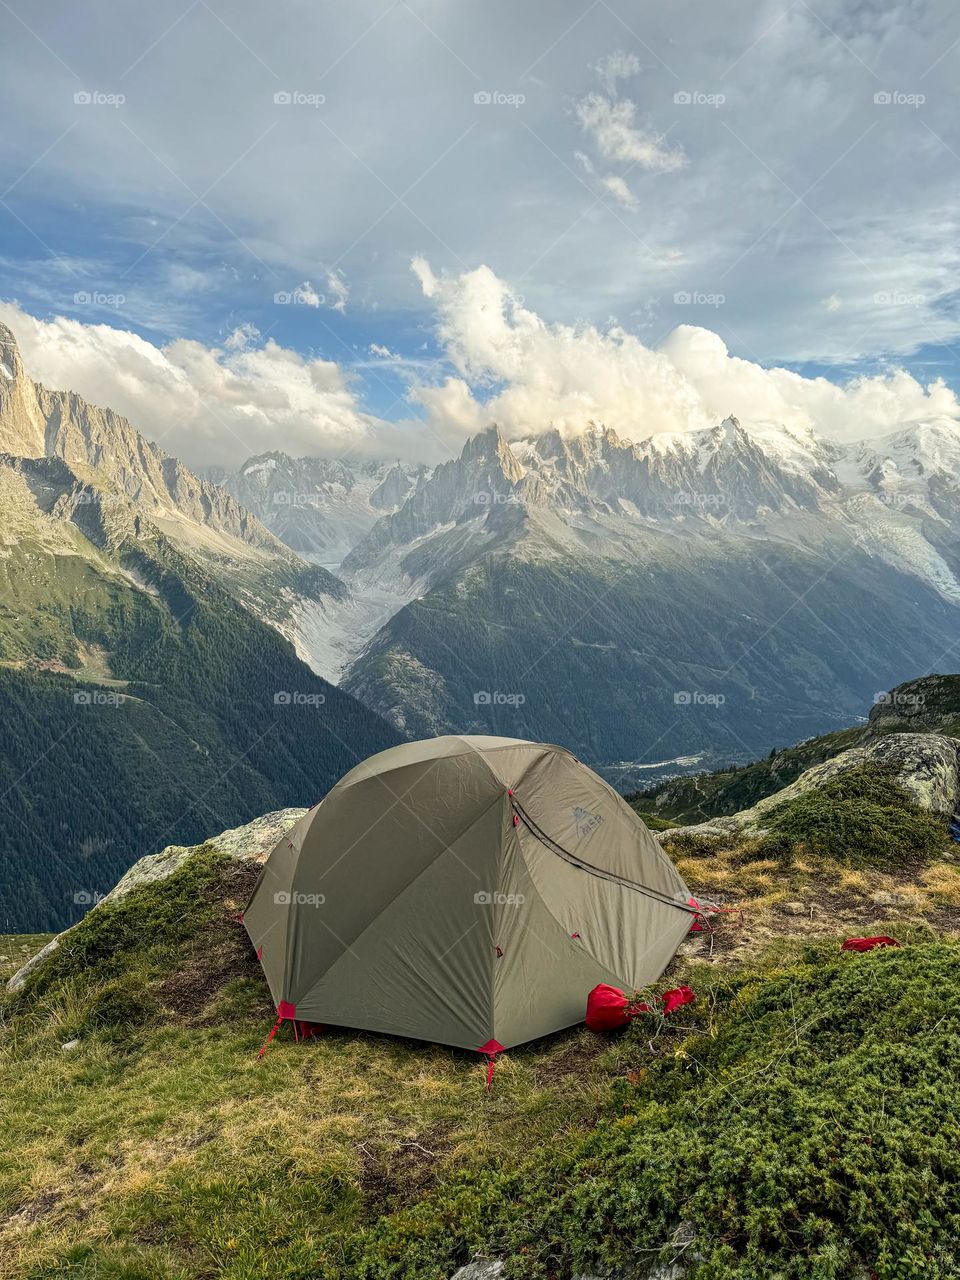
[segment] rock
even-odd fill
[[[478,1258],[458,1269],[451,1278],[451,1280],[495,1280],[503,1274],[504,1262],[500,1260]]]
[[[808,914],[809,909],[805,903],[794,901],[779,903],[779,909],[781,913],[791,916],[799,916]]]
[[[61,1050],[65,1053],[73,1052],[75,1050],[79,1047],[81,1043],[79,1039],[73,1039],[61,1045]]]
[[[278,842],[308,810],[291,808],[266,814],[241,827],[230,829],[203,842],[231,858],[264,861]],[[102,901],[109,901],[123,896],[139,885],[165,879],[174,873],[200,846],[181,846],[171,845],[157,854],[144,857],[132,866]]]
[[[262,863],[280,840],[308,810],[297,808],[289,808],[264,815],[243,826],[227,830],[203,842],[232,858]],[[169,877],[201,846],[181,846],[171,845],[157,854],[143,857],[129,869],[117,884],[92,910],[97,910],[102,904],[124,896],[139,885],[160,881]],[[13,994],[22,989],[28,976],[53,953],[71,930],[66,930],[52,940],[40,951],[23,965],[7,982],[7,990]]]
[[[28,976],[58,948],[60,940],[69,930],[54,938],[24,964],[7,982],[7,991],[15,993],[23,987]]]

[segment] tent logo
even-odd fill
[[[584,838],[592,834],[603,822],[603,816],[595,814],[579,806],[575,806],[572,811],[578,837]]]
[[[499,905],[520,906],[524,904],[525,898],[524,894],[505,893],[501,891],[479,891],[473,895],[473,902],[478,905]]]
[[[274,904],[279,905],[323,906],[326,901],[325,895],[304,893],[299,891],[290,892],[286,891],[279,891],[274,894]]]

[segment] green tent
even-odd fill
[[[282,1020],[333,1023],[493,1053],[582,1021],[588,992],[600,982],[635,990],[659,978],[691,924],[688,888],[645,826],[617,793],[563,748],[492,736],[450,736],[403,744],[373,756],[350,771],[283,839],[266,862],[243,918]]]

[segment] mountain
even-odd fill
[[[142,513],[191,559],[203,564],[241,603],[289,637],[304,658],[309,659],[309,644],[305,639],[328,604],[345,596],[344,585],[324,569],[304,561],[222,487],[197,475],[146,438],[126,419],[111,410],[94,406],[72,392],[49,390],[28,377],[12,331],[0,323],[0,450],[14,457],[59,459],[93,493]]]
[[[168,839],[194,842],[207,830],[283,805],[313,803],[356,761],[397,741],[399,735],[375,714],[313,673],[279,632],[295,611],[343,596],[344,589],[321,569],[302,562],[230,497],[147,444],[126,421],[66,393],[47,392],[26,379],[11,334],[0,335],[0,473],[0,711],[5,729],[0,752],[0,924],[7,929],[57,928],[79,917],[132,862]],[[275,591],[273,626],[263,620]]]
[[[339,567],[354,600],[380,601],[350,628],[343,625],[344,605],[329,610],[330,675],[406,733],[495,732],[562,742],[625,786],[635,786],[646,768],[693,756],[705,762],[748,759],[777,743],[848,724],[873,692],[935,665],[953,646],[960,622],[960,493],[953,460],[960,456],[960,433],[953,423],[913,424],[872,445],[841,446],[809,432],[770,425],[746,429],[733,417],[706,431],[659,435],[635,445],[598,426],[569,439],[554,431],[510,445],[494,426],[467,442],[460,457],[435,468],[398,509],[377,521]]]
[[[425,468],[394,462],[348,459],[328,460],[309,457],[294,458],[282,452],[275,451],[249,458],[237,472],[221,471],[216,473],[223,487],[290,548],[309,561],[335,570],[345,556],[383,514],[397,509],[428,473]]]

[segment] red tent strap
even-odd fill
[[[841,949],[850,951],[865,952],[878,947],[899,947],[900,943],[895,939],[885,935],[866,938],[848,938],[842,944]]]
[[[265,1042],[259,1051],[258,1056],[259,1060],[263,1058],[269,1045],[276,1035],[284,1019],[282,1015],[278,1015],[276,1021]]]
[[[496,1060],[498,1055],[505,1051],[505,1047],[496,1040],[491,1039],[478,1049],[478,1052],[484,1055],[487,1059],[487,1069],[485,1089],[489,1091],[492,1082]]]
[[[294,1028],[295,1038],[297,1038],[296,1015],[296,1005],[286,1000],[281,1000],[278,1004],[276,1021],[267,1039],[259,1052],[258,1057],[262,1060],[269,1045],[277,1034],[283,1021],[288,1020],[294,1021]]]
[[[693,933],[708,932],[713,932],[713,926],[711,922],[711,917],[722,914],[738,914],[741,927],[743,923],[743,913],[742,908],[732,907],[722,907],[712,904],[702,904],[693,897],[688,897],[688,905],[696,910],[689,932]]]

